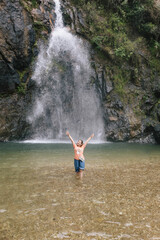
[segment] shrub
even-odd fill
[[[18,85],[17,90],[18,94],[23,94],[23,96],[26,92],[26,84],[21,82],[19,86]]]

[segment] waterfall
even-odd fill
[[[65,139],[65,133],[68,129],[74,138],[88,138],[94,131],[96,140],[103,140],[104,136],[104,126],[100,99],[96,90],[95,85],[92,79],[93,71],[90,65],[90,61],[88,48],[84,42],[76,36],[70,33],[63,23],[61,8],[59,0],[55,0],[55,10],[56,18],[55,27],[52,31],[50,37],[49,42],[47,47],[41,46],[32,78],[36,83],[36,88],[33,99],[33,108],[29,115],[28,119],[32,128],[32,139]]]

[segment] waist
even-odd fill
[[[79,159],[80,157],[84,158],[84,156],[85,155],[81,154],[74,153],[74,157],[75,159]]]
[[[79,159],[74,158],[74,160],[79,161],[83,161]],[[85,160],[86,159],[83,160],[84,162]]]

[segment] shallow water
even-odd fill
[[[110,143],[88,145],[85,151],[86,161],[86,168],[82,179],[76,176],[73,165],[73,150],[71,144],[42,144],[20,143],[0,143],[0,240],[28,240],[77,239],[133,239],[137,240],[148,239],[160,239],[160,174],[160,147],[157,145],[144,145],[119,143],[115,144]]]

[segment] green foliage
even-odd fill
[[[26,70],[22,71],[18,71],[20,79],[20,81],[23,81],[24,76],[26,72]]]
[[[110,19],[110,25],[112,29],[116,32],[123,31],[125,31],[125,24],[122,18],[116,13],[117,14],[111,14]]]
[[[38,5],[36,0],[31,0],[32,6],[34,8],[38,7],[36,6]]]
[[[96,4],[99,8],[102,7],[105,9],[109,9],[110,8],[114,9],[120,6],[121,4],[124,0],[93,0],[95,1],[91,0],[71,0],[71,2],[77,6],[79,6],[91,4],[95,2]]]
[[[40,39],[39,38],[46,40],[42,35],[41,32],[43,31],[47,31],[48,33],[47,27],[42,23],[44,22],[38,21],[34,21],[34,27],[36,34],[36,39]]]
[[[96,0],[98,6],[99,5],[104,5],[102,6],[106,9],[113,8],[111,9],[116,9],[121,5],[124,0]]]
[[[21,5],[29,12],[32,12],[30,11],[34,8],[37,8],[38,6],[38,4],[36,0],[20,0]]]
[[[155,105],[157,107],[159,104],[160,106],[160,98]]]
[[[128,18],[133,24],[134,25],[136,26],[138,23],[138,25],[142,23],[144,23],[145,9],[144,5],[142,5],[138,2],[134,3],[136,4],[133,4],[131,8],[127,5],[127,8],[125,8],[127,15]]]
[[[113,77],[114,87],[115,91],[123,98],[126,96],[125,87],[129,80],[129,72],[126,71],[120,68],[114,68],[114,73]]]
[[[160,12],[154,8],[154,1],[152,0],[139,1],[135,0],[136,1],[130,1],[129,0],[130,4],[127,3],[123,5],[123,10],[125,11],[127,19],[129,20],[133,27],[146,37],[150,39],[154,38],[155,40],[157,36],[157,34],[159,35],[158,31],[158,27],[160,19]]]
[[[154,39],[151,43],[150,41],[150,45],[149,45],[151,53],[153,53],[151,54],[157,58],[160,57],[160,42],[159,42],[155,40]]]
[[[20,79],[20,84],[17,88],[17,93],[19,94],[23,94],[23,96],[26,92],[26,83],[27,85],[26,81],[24,84],[23,80],[24,82],[24,77],[27,72],[28,74],[29,69],[26,69],[22,71],[18,71]]]
[[[125,57],[126,57],[126,51],[124,47],[122,46],[115,49],[115,55],[122,58]]]
[[[18,94],[20,94],[24,95],[26,92],[26,84],[21,82],[17,89]]]
[[[124,37],[123,37],[121,41],[119,43],[119,40],[117,40],[119,46],[117,47],[115,47],[114,51],[116,56],[124,59],[129,60],[132,56],[137,47],[136,41],[134,42],[130,41],[128,38]]]
[[[89,38],[95,47],[99,51],[103,51],[109,56],[113,59],[113,53],[114,55],[114,60],[117,64],[123,61],[130,61],[136,68],[141,62],[141,57],[138,53],[140,48],[144,53],[148,55],[147,58],[149,57],[150,66],[154,69],[158,69],[158,64],[157,59],[160,55],[160,45],[157,39],[158,37],[158,22],[154,19],[153,0],[145,0],[139,1],[137,0],[115,1],[114,7],[117,6],[117,11],[113,10],[113,8],[106,8],[106,4],[109,4],[113,1],[97,1],[99,0],[88,1],[86,0],[83,6],[84,0],[79,0],[81,2],[77,3],[86,14],[86,22],[88,25],[88,29],[82,27],[81,32]],[[152,55],[151,59],[148,54],[146,50],[148,46],[150,50]],[[137,36],[135,29],[139,31],[139,36]]]
[[[102,5],[100,7],[95,4],[95,2],[92,3],[88,2],[86,6],[84,7],[86,7],[85,11],[87,11],[87,22],[89,26],[88,33],[85,28],[84,30],[84,34],[87,34],[91,41],[98,50],[100,50],[105,51],[108,56],[108,49],[112,50],[110,51],[109,51],[114,53],[117,61],[125,60],[129,60],[132,56],[137,47],[136,39],[135,41],[131,41],[128,36],[127,34],[128,28],[128,26],[126,22],[125,14],[123,10],[120,12],[124,14],[119,15],[118,13],[113,13],[112,11],[106,12]],[[83,28],[82,31],[83,33]]]
[[[34,27],[36,31],[39,31],[46,30],[46,28],[43,23],[44,22],[38,21],[34,21]]]
[[[136,104],[136,107],[134,104],[133,109],[134,114],[138,117],[143,117],[141,116],[145,117],[145,114],[143,110],[142,110],[140,105],[138,104]],[[135,100],[133,97],[133,102]]]
[[[101,48],[104,41],[104,38],[106,37],[102,36],[94,36],[91,40],[92,43],[96,45],[97,45],[98,48]]]
[[[155,71],[159,72],[160,75],[160,60],[154,57],[151,57],[149,60],[149,65],[153,71]]]
[[[80,6],[86,3],[86,1],[84,0],[71,0],[72,3],[77,6]]]
[[[151,22],[146,22],[148,23],[145,23],[141,25],[141,29],[146,33],[153,34],[155,34],[157,30],[157,26]]]

